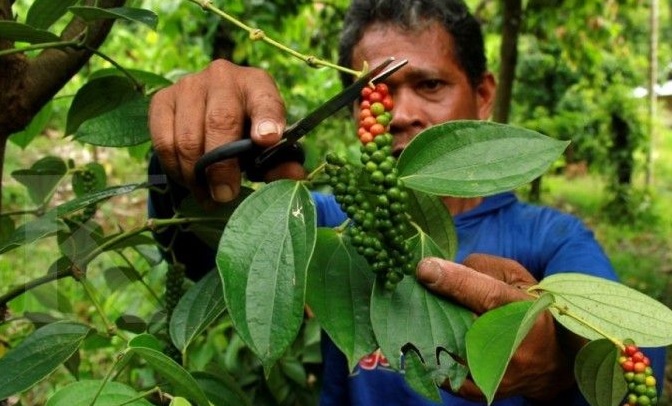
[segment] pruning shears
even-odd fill
[[[246,138],[222,145],[206,153],[195,163],[195,174],[197,182],[203,185],[207,184],[206,172],[208,167],[213,164],[227,159],[238,158],[242,169],[246,172],[250,180],[259,181],[267,170],[282,162],[294,160],[303,162],[303,152],[296,142],[323,121],[334,114],[343,107],[352,103],[359,97],[362,89],[371,83],[376,84],[387,78],[406,64],[408,60],[401,60],[395,63],[395,59],[391,57],[364,74],[352,84],[307,115],[290,126],[284,131],[282,139],[274,145],[266,148],[254,144],[250,138]]]

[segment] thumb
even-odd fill
[[[478,314],[514,301],[530,299],[528,295],[520,289],[514,287],[499,279],[461,264],[433,257],[422,259],[418,266],[416,275],[419,282],[423,283],[432,292],[452,300],[468,308]]]
[[[464,265],[477,271],[488,275],[494,278],[502,281],[508,284],[520,288],[526,288],[539,282],[529,273],[529,271],[518,262],[514,260],[497,256],[477,253],[478,254],[470,254],[463,262]]]

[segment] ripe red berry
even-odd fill
[[[368,143],[372,141],[373,141],[374,137],[369,131],[365,132],[361,135],[359,137],[361,143],[364,144]]]
[[[379,92],[373,91],[368,97],[368,99],[372,104],[376,102],[379,102],[383,100],[383,96]]]
[[[389,90],[388,86],[384,83],[377,83],[375,87],[375,91],[379,92],[381,95],[386,96],[389,94]]]
[[[385,127],[381,124],[380,123],[376,123],[371,126],[369,130],[373,137],[375,137],[379,135],[384,134],[386,131]]]
[[[368,116],[370,117],[366,117],[360,121],[360,127],[362,127],[368,130],[372,127],[371,126],[377,123],[376,118],[372,116]]]
[[[630,357],[639,351],[637,346],[635,345],[627,345],[624,351],[625,355]]]
[[[384,106],[386,111],[390,111],[393,109],[394,105],[393,99],[389,96],[387,96],[381,100],[381,102]]]
[[[360,120],[373,115],[371,109],[366,108],[362,108],[361,110],[360,108],[359,116]]]

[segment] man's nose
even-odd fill
[[[413,92],[409,89],[400,89],[393,94],[394,106],[392,110],[392,119],[390,123],[390,132],[394,135],[411,135],[416,133],[424,127],[422,108],[421,103],[414,97]]]

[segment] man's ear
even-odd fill
[[[496,91],[496,82],[492,72],[488,72],[483,75],[483,79],[476,89],[477,97],[479,119],[485,120],[490,119],[494,106]]]

